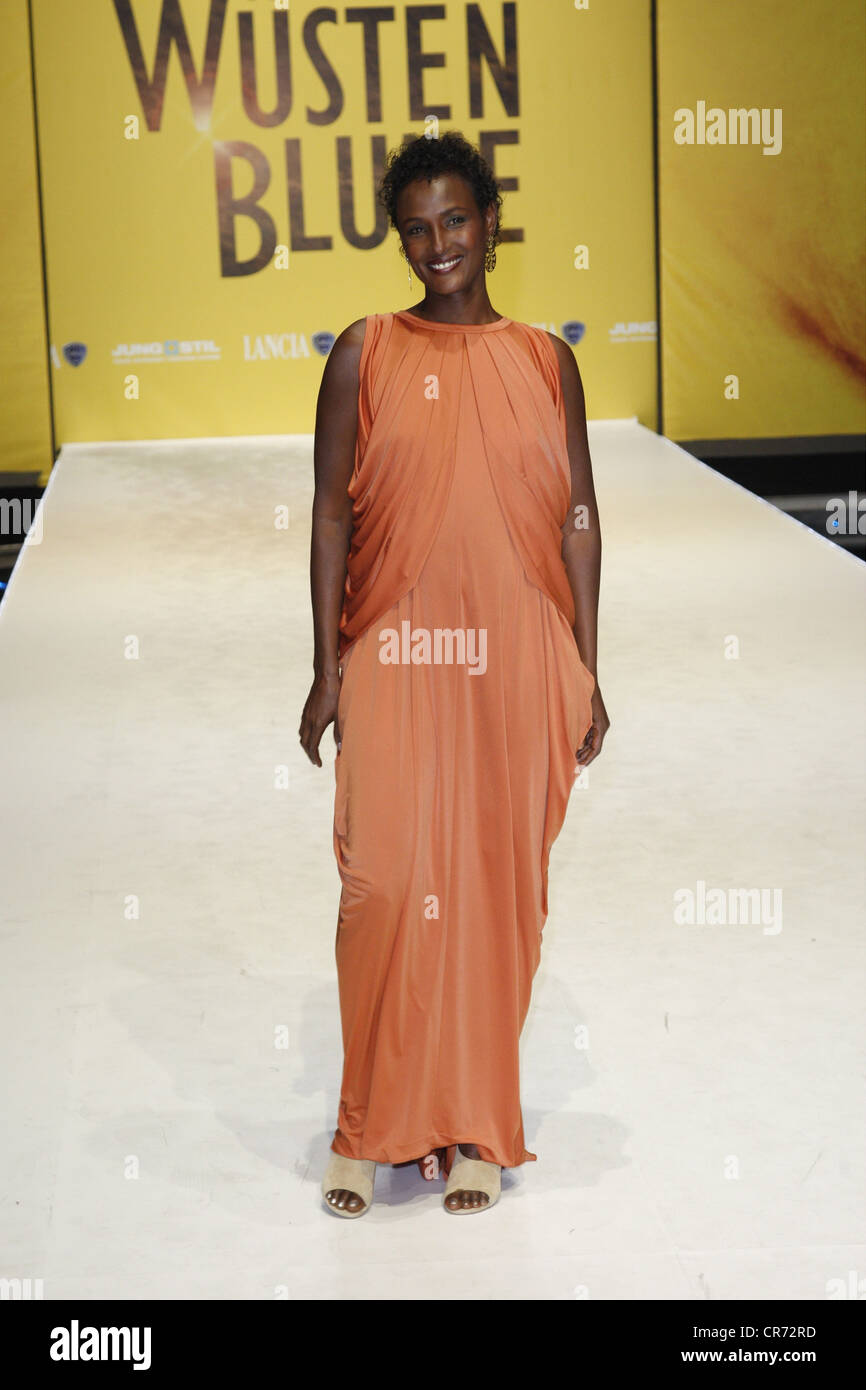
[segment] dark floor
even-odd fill
[[[759,455],[725,454],[723,445],[714,443],[702,448],[700,442],[683,442],[681,446],[727,477],[770,502],[816,532],[833,540],[866,563],[866,452],[859,440],[844,449],[828,448],[822,451],[787,453],[783,451]]]

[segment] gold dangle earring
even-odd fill
[[[412,281],[411,268],[403,245],[401,241],[400,250],[400,254],[407,260],[407,271],[409,288],[412,289]]]
[[[487,272],[491,272],[495,268],[496,262],[496,254],[493,233],[488,236],[486,247],[485,260],[485,268]]]

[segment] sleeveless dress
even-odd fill
[[[577,767],[575,753],[590,728],[594,679],[581,660],[573,632],[574,604],[560,549],[571,496],[559,362],[545,332],[506,318],[477,326],[427,322],[405,311],[368,316],[360,362],[356,457],[351,483],[353,530],[340,626],[341,684],[338,717],[342,743],[335,760],[334,847],[342,887],[335,945],[344,1055],[338,1123],[331,1147],[338,1154],[396,1164],[444,1150],[447,1174],[460,1142],[475,1143],[483,1159],[509,1168],[537,1158],[525,1145],[520,1099],[518,1047],[547,919],[547,859],[563,822]]]

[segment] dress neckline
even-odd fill
[[[499,330],[508,326],[513,321],[504,316],[490,323],[478,324],[451,323],[427,320],[422,318],[407,311],[394,311],[393,317],[399,318],[435,331],[452,331],[479,332]]]

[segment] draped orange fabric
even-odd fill
[[[574,604],[560,549],[571,494],[559,361],[545,332],[506,318],[484,325],[433,324],[405,311],[368,316],[360,364],[357,447],[351,484],[353,528],[340,629],[341,682],[338,717],[342,743],[335,762],[334,847],[342,885],[336,947],[344,1058],[335,1152],[396,1164],[444,1149],[447,1174],[459,1142],[474,1143],[485,1160],[512,1168],[537,1157],[525,1145],[520,1098],[518,1045],[540,956],[550,849],[562,826],[577,766],[574,755],[590,727],[593,676],[582,663],[573,634]]]

